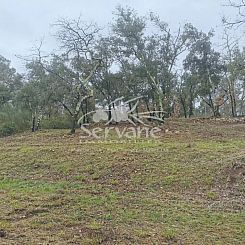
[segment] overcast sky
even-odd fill
[[[112,13],[117,5],[134,7],[140,15],[151,11],[155,12],[165,21],[169,23],[172,27],[176,27],[180,24],[187,22],[191,22],[198,28],[208,32],[213,27],[217,33],[217,40],[221,36],[222,28],[221,19],[223,15],[235,15],[231,9],[224,7],[226,0],[88,0],[0,0],[0,54],[12,61],[12,65],[20,72],[24,71],[24,67],[23,62],[18,59],[15,55],[26,55],[31,54],[31,48],[38,44],[43,37],[45,41],[44,48],[48,51],[55,49],[55,44],[50,37],[54,31],[51,25],[60,17],[76,18],[81,14],[84,19],[96,21],[100,26],[104,26],[113,19]]]

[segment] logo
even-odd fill
[[[156,111],[138,112],[137,108],[142,97],[138,97],[130,100],[124,101],[124,97],[120,97],[109,104],[107,108],[99,108],[84,115],[78,120],[78,124],[81,125],[81,129],[83,133],[81,139],[89,138],[100,139],[108,139],[110,135],[114,133],[114,138],[121,139],[125,138],[130,139],[136,139],[144,137],[147,138],[158,138],[157,134],[162,130],[160,127],[153,127],[151,122],[156,121],[160,123],[164,122],[163,116],[160,117],[159,115],[164,115],[165,111]],[[82,124],[85,118],[89,117],[94,125],[101,123],[102,126],[89,129],[90,124]],[[117,126],[113,126],[114,123]]]

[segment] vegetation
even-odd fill
[[[48,55],[44,55],[41,43],[32,56],[21,57],[26,66],[25,72],[21,75],[12,67],[10,61],[0,55],[0,245],[65,244],[208,244],[245,244],[244,180],[245,172],[245,48],[240,40],[235,40],[229,31],[234,27],[244,27],[244,1],[237,3],[229,1],[230,6],[238,10],[237,19],[223,18],[224,32],[222,49],[214,44],[215,30],[206,33],[187,23],[174,30],[154,13],[141,16],[132,8],[118,6],[107,34],[95,23],[85,21],[80,18],[73,20],[61,18],[54,25],[59,49]],[[157,134],[157,138],[147,136],[128,138],[128,128],[140,132],[142,124]],[[107,138],[87,137],[83,135],[90,130]],[[127,111],[117,109],[123,104]],[[78,132],[79,125],[83,131]]]
[[[243,179],[245,171],[244,158],[245,144],[244,139],[245,135],[244,124],[231,123],[212,120],[175,120],[164,124],[169,133],[163,133],[157,142],[144,139],[122,143],[103,143],[94,141],[90,143],[80,142],[80,132],[69,136],[62,130],[43,130],[35,134],[27,133],[5,138],[0,140],[0,209],[0,229],[5,236],[0,239],[1,244],[138,244],[245,244],[244,225],[244,188]]]
[[[244,80],[245,62],[245,51],[238,41],[234,41],[227,27],[224,33],[224,48],[222,53],[213,46],[214,30],[207,33],[200,31],[188,22],[177,30],[171,30],[168,24],[161,20],[156,14],[152,13],[140,17],[133,9],[118,7],[114,13],[115,17],[110,28],[110,35],[102,34],[101,29],[94,23],[84,22],[80,18],[76,20],[60,19],[55,23],[57,40],[60,45],[60,50],[47,57],[42,55],[42,45],[36,49],[36,54],[30,59],[23,58],[26,62],[27,73],[20,75],[10,66],[10,61],[0,56],[0,110],[2,114],[11,107],[15,114],[29,114],[29,118],[24,127],[5,116],[6,120],[1,119],[1,136],[28,128],[34,131],[51,124],[46,122],[63,118],[70,121],[67,125],[71,128],[71,133],[75,133],[78,119],[99,106],[109,110],[115,107],[115,99],[122,97],[126,100],[142,97],[136,110],[151,111],[158,111],[158,118],[177,117],[188,117],[199,116],[203,117],[240,116],[245,114],[244,109],[245,84]],[[236,5],[231,2],[232,6],[241,10],[242,5]],[[231,23],[224,19],[224,26],[229,27]],[[84,117],[83,123],[90,122],[90,117]],[[241,24],[243,20],[241,15],[241,20],[235,24]],[[111,120],[110,112],[107,120]],[[133,104],[128,105],[133,109]]]

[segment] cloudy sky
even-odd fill
[[[230,8],[224,7],[227,0],[135,0],[45,0],[0,0],[0,54],[12,61],[12,65],[20,72],[24,70],[24,66],[23,61],[19,60],[15,55],[26,55],[31,54],[31,49],[40,42],[41,39],[44,38],[44,48],[48,52],[55,48],[56,44],[51,37],[54,32],[51,24],[55,22],[60,17],[76,18],[81,14],[84,19],[96,21],[100,26],[104,26],[113,19],[112,13],[117,5],[134,7],[140,15],[151,11],[155,12],[164,20],[170,24],[173,28],[177,28],[178,25],[186,22],[190,22],[205,32],[213,28],[217,31],[217,40],[221,36],[222,30],[221,18],[224,15],[230,16],[235,14]]]

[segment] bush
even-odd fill
[[[48,129],[69,129],[71,126],[71,121],[66,117],[54,117],[56,118],[43,119],[41,122],[41,128]]]
[[[30,128],[31,124],[30,119],[31,118],[30,113],[26,111],[22,111],[12,107],[13,106],[7,106],[3,108],[2,109],[0,113],[0,137],[10,136],[11,135],[17,132],[21,132]]]
[[[0,127],[0,136],[3,137],[9,136],[13,134],[17,131],[16,128],[15,124],[14,123],[6,124],[8,123],[4,124]]]

